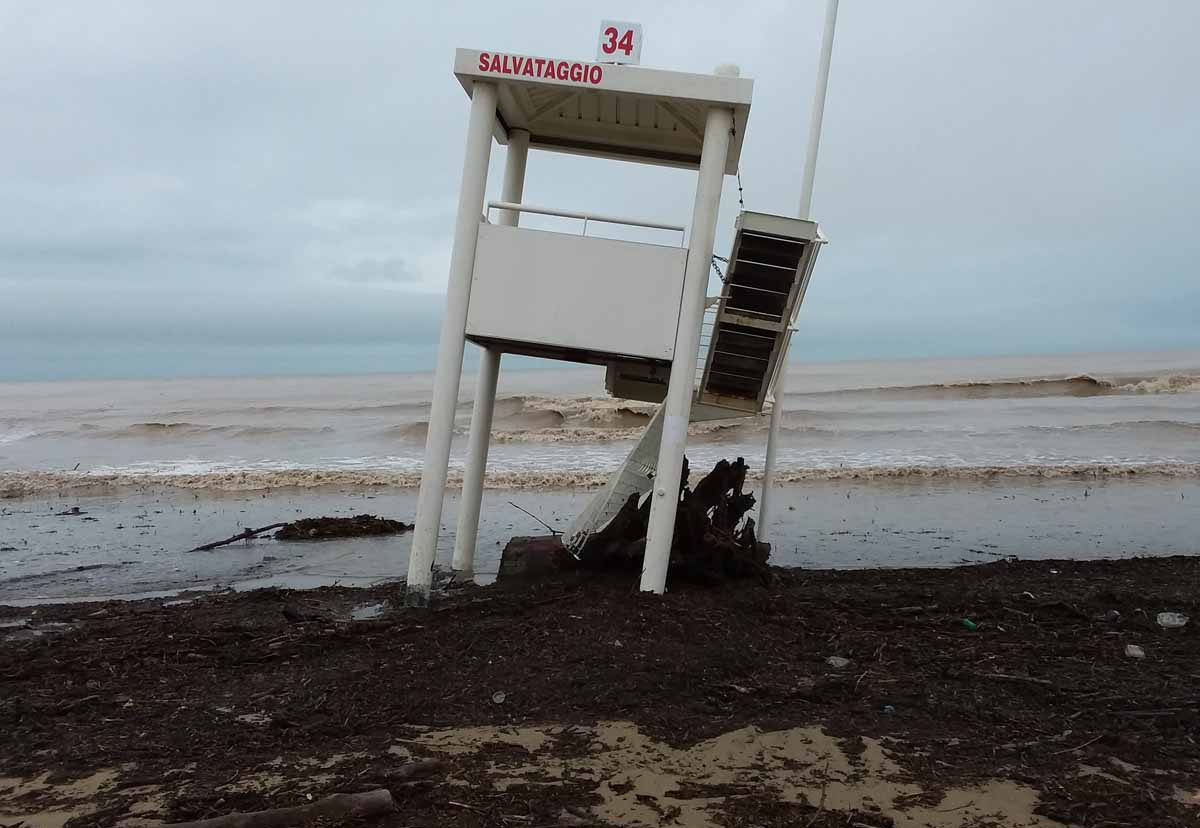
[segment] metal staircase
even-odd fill
[[[697,398],[701,403],[759,414],[765,407],[778,370],[785,362],[792,326],[805,293],[819,247],[824,241],[815,222],[744,211],[738,218],[734,242],[717,309]]]
[[[784,364],[794,322],[805,293],[820,245],[825,241],[814,221],[744,211],[738,216],[734,241],[720,297],[711,298],[702,329],[692,421],[743,417],[761,413],[772,401],[771,390]],[[645,494],[650,490],[655,474],[662,432],[661,407],[620,467],[563,536],[566,547],[577,555],[591,534],[606,525],[633,493]],[[665,373],[636,364],[613,363],[609,367],[607,385],[613,396],[661,402],[666,392]]]

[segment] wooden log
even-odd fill
[[[237,813],[201,820],[170,824],[165,828],[290,828],[321,819],[338,822],[350,819],[360,819],[374,817],[394,812],[396,805],[391,793],[386,789],[381,788],[369,792],[353,794],[335,794],[307,805],[253,812]]]
[[[286,523],[277,523],[257,529],[252,529],[248,528],[242,532],[229,538],[196,547],[187,551],[191,552],[207,551],[242,540],[247,540],[264,533],[275,529],[279,529],[287,525]]]

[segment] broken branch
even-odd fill
[[[380,788],[369,792],[354,794],[335,794],[307,805],[253,812],[235,813],[208,819],[170,824],[165,828],[289,828],[307,823],[320,818],[336,821],[352,818],[372,817],[394,812],[395,802],[389,790]]]

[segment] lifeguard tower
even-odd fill
[[[627,461],[566,534],[568,548],[577,548],[633,491],[650,492],[651,508],[641,589],[664,591],[689,420],[749,416],[765,410],[785,356],[792,326],[822,240],[817,225],[803,219],[742,212],[719,297],[706,297],[723,177],[737,172],[754,84],[729,65],[707,75],[460,48],[454,72],[471,102],[461,189],[408,578],[409,602],[420,606],[429,599],[465,344],[469,340],[482,348],[453,561],[455,570],[471,572],[501,354],[512,353],[607,366],[607,389],[615,396],[663,403]],[[690,226],[608,215],[522,203],[523,182],[529,148],[698,170]],[[632,242],[588,235],[588,225],[599,222],[654,228],[666,234],[663,244]],[[484,204],[491,140],[508,145],[501,201]],[[580,220],[580,233],[520,228],[520,216],[531,212]]]

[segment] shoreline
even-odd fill
[[[196,554],[184,551],[244,530],[299,518],[370,513],[411,522],[417,495],[416,489],[336,488],[233,492],[162,489],[80,496],[55,495],[0,501],[0,602],[40,603],[123,595],[266,586],[316,587],[336,582],[367,584],[400,578],[406,571],[411,536],[292,543],[265,538]],[[1139,476],[1131,479],[941,480],[928,479],[819,481],[781,486],[771,564],[809,568],[943,567],[1007,558],[1118,558],[1142,555],[1200,554],[1200,479]],[[477,544],[476,576],[484,584],[495,575],[503,546],[512,536],[544,533],[536,521],[510,504],[526,509],[561,531],[581,512],[595,490],[489,490],[485,492]],[[446,497],[437,561],[448,566],[454,544],[458,502],[456,490]]]

